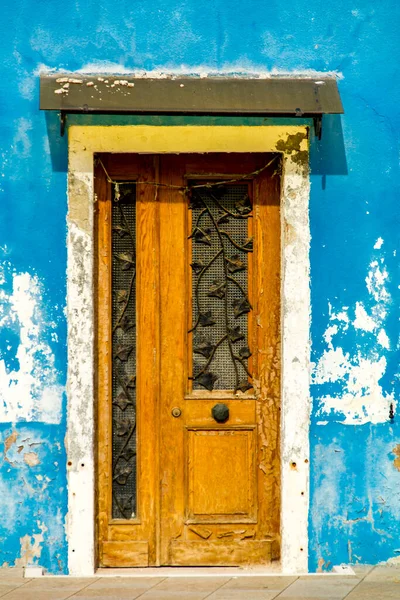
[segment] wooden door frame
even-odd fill
[[[71,126],[69,130],[68,245],[67,292],[68,344],[68,421],[67,425],[68,503],[67,537],[68,541],[69,572],[74,575],[92,575],[97,565],[95,546],[95,452],[96,432],[94,377],[94,317],[93,306],[94,260],[93,175],[94,153],[99,152],[138,153],[261,152],[281,152],[283,167],[281,187],[281,244],[282,286],[281,290],[282,334],[281,498],[281,565],[284,572],[307,572],[309,484],[309,425],[310,403],[309,387],[310,355],[309,231],[308,210],[309,193],[308,144],[309,127],[303,126],[164,126],[127,125],[123,126]]]

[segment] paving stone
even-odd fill
[[[34,590],[38,589],[43,590],[52,590],[56,589],[65,590],[70,590],[70,594],[75,590],[77,591],[87,586],[96,582],[97,578],[78,578],[61,576],[59,577],[43,577],[29,580],[24,587],[28,590]]]
[[[400,583],[390,582],[386,581],[377,582],[379,581],[371,582],[362,581],[348,596],[345,600],[399,600],[400,596]]]
[[[294,596],[290,596],[290,600],[314,600],[318,599],[323,600],[347,600],[348,597],[346,594],[339,596],[336,595],[334,596],[319,596],[311,595],[313,596],[304,595]],[[280,595],[276,596],[277,600],[282,600],[280,599],[284,598],[281,593]],[[380,600],[380,598],[376,598],[372,600]],[[251,600],[250,597],[249,600]]]
[[[359,578],[352,576],[346,577],[326,576],[316,577],[301,577],[280,594],[279,598],[312,598],[320,600],[327,598],[334,598],[341,600],[359,583]]]
[[[23,585],[27,582],[22,579],[18,580],[4,580],[0,579],[0,589],[1,593],[4,593],[2,589],[6,590],[6,589],[10,590],[14,588],[21,587],[19,586]]]
[[[0,580],[0,598],[6,594],[10,592],[15,589],[18,589],[24,583],[22,579],[17,583],[13,583],[9,582],[5,583],[4,584],[2,580]]]
[[[171,591],[202,592],[213,592],[229,581],[230,577],[187,577],[183,578],[167,578],[155,587],[156,590],[167,591]]]
[[[110,581],[109,587],[97,588],[88,587],[76,592],[72,597],[82,600],[82,598],[89,598],[93,599],[104,598],[117,598],[121,600],[128,599],[133,600],[148,590],[148,588],[130,587],[114,586]]]
[[[169,577],[165,578],[131,577],[76,578],[70,577],[49,577],[27,580],[20,578],[0,578],[0,598],[6,600],[65,600],[72,598],[79,600],[165,600],[232,600],[285,600],[374,600],[400,600],[400,568],[392,566],[376,567],[371,570],[363,566],[356,576],[334,576],[326,575],[293,577],[253,575],[244,577]],[[365,574],[365,580],[360,580]]]
[[[21,568],[17,567],[1,567],[0,570],[0,580],[4,578],[11,579],[23,579],[24,572],[22,566]]]
[[[69,596],[68,599],[90,600],[125,600],[125,597],[115,590],[114,591],[114,595],[103,595],[102,591],[97,591],[95,595],[83,595],[79,594],[79,595],[74,594],[73,596]],[[128,596],[129,600],[135,600],[136,596]],[[140,597],[141,592],[137,593]]]
[[[400,583],[400,567],[396,566],[377,566],[372,569],[366,576],[364,581],[369,582],[381,581],[385,581],[397,583]]]
[[[5,596],[6,600],[65,600],[71,597],[71,593],[72,593],[70,589],[66,589],[63,591],[59,589],[45,590],[40,589],[40,588],[28,590],[23,585],[21,587],[9,593]]]
[[[222,589],[249,590],[249,589],[253,590],[274,591],[279,592],[283,590],[291,584],[296,581],[297,577],[281,576],[282,577],[274,576],[248,576],[244,577],[234,577],[225,584]]]
[[[141,596],[140,595],[140,600],[204,600],[205,598],[209,598],[209,592],[205,591],[201,592],[192,591],[188,591],[183,589],[174,591],[172,590],[162,590],[155,588],[153,588]]]
[[[207,600],[272,600],[276,598],[280,591],[268,591],[257,589],[232,589],[222,588],[208,596],[207,595]]]
[[[144,589],[148,589],[164,581],[164,578],[155,578],[133,577],[124,578],[122,577],[103,577],[95,580],[95,582],[90,585],[88,589],[96,589],[98,590],[110,588],[126,589],[130,589],[134,590],[138,588]]]
[[[374,567],[373,565],[361,565],[355,564],[357,565],[349,565],[353,570],[355,573],[357,577],[364,577],[375,568]]]

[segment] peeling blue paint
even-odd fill
[[[65,451],[62,440],[65,430],[65,423],[59,426],[40,423],[18,424],[12,426],[8,424],[0,424],[0,446],[3,451],[2,462],[0,468],[1,509],[0,514],[0,530],[1,566],[45,565],[50,572],[61,574],[67,572],[65,531],[66,499],[65,464]]]
[[[399,207],[399,79],[397,75],[399,2],[390,0],[379,6],[371,0],[327,2],[299,0],[294,7],[282,1],[262,3],[257,0],[203,3],[186,0],[151,1],[105,0],[80,2],[23,0],[3,7],[0,34],[2,73],[0,81],[0,153],[2,160],[0,176],[0,244],[3,251],[2,261],[12,273],[25,273],[41,282],[44,322],[38,338],[50,348],[60,386],[66,383],[66,329],[64,311],[66,292],[66,246],[65,242],[67,145],[59,136],[57,117],[38,112],[38,72],[40,68],[67,70],[87,69],[132,70],[195,73],[203,72],[238,73],[329,71],[341,72],[340,89],[346,115],[325,117],[322,143],[313,140],[311,150],[312,185],[310,205],[311,235],[312,353],[317,365],[327,348],[326,331],[331,324],[328,308],[350,307],[348,313],[352,326],[338,334],[333,342],[352,358],[359,352],[371,361],[385,356],[385,370],[379,382],[383,394],[399,397]],[[311,571],[342,562],[378,562],[396,556],[400,503],[400,474],[393,464],[393,449],[400,441],[400,421],[344,425],[345,414],[339,408],[349,380],[335,380],[312,386],[314,406],[311,429],[311,490],[309,562]],[[26,438],[38,443],[40,464],[30,468],[12,445],[12,463],[2,460],[0,485],[8,492],[0,495],[0,563],[14,564],[21,559],[21,537],[43,535],[41,555],[32,560],[54,573],[67,572],[64,522],[67,508],[64,445],[66,410],[64,397],[60,425],[32,421],[0,424],[1,444],[16,430],[19,441]],[[388,274],[387,286],[391,299],[383,325],[391,347],[384,349],[378,341],[378,331],[369,332],[354,328],[356,304],[360,303],[370,315],[374,304],[364,282],[377,238],[385,240],[381,252]],[[1,327],[0,352],[8,372],[19,371],[20,328],[16,322]],[[320,416],[324,396],[334,397],[338,408]],[[49,478],[46,487],[38,477]],[[3,288],[7,297],[12,288]]]
[[[374,564],[398,556],[398,525],[400,517],[400,474],[392,463],[395,457],[392,451],[398,440],[398,426],[388,424],[353,426],[349,429],[335,422],[326,427],[313,425],[311,432],[312,453],[311,458],[312,471],[311,486],[312,503],[310,514],[310,570],[330,570],[334,564],[349,563],[361,563]]]

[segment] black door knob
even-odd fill
[[[212,409],[212,416],[218,423],[222,423],[226,422],[229,418],[229,410],[228,406],[222,403],[217,403]]]

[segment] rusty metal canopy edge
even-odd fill
[[[158,79],[103,75],[80,75],[66,74],[40,75],[40,109],[64,111],[68,113],[163,114],[221,115],[234,115],[307,116],[314,117],[326,114],[338,114],[344,112],[335,78],[285,78],[281,77],[266,79],[212,78],[172,78]]]

